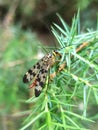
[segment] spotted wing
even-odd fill
[[[35,64],[32,68],[28,70],[28,72],[24,75],[23,80],[24,83],[30,82],[38,73],[43,63],[43,61],[41,60]]]
[[[23,78],[23,82],[26,83],[32,80],[33,78],[34,80],[32,84],[31,84],[30,88],[33,87],[35,87],[35,95],[37,98],[40,94],[42,90],[42,89],[44,86],[47,74],[48,74],[48,70],[49,70],[52,65],[53,67],[53,65],[55,62],[55,51],[53,54],[49,53],[42,58],[38,63],[37,61],[37,64],[32,67],[34,68],[29,69],[29,71],[25,74]]]
[[[48,66],[43,66],[40,70],[37,76],[36,75],[36,80],[35,91],[35,95],[37,98],[40,94],[42,90],[42,89],[44,86],[48,72],[49,68],[49,64]]]

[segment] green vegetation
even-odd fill
[[[7,30],[4,31],[4,32],[1,30],[0,48],[0,90],[0,115],[2,115],[1,118],[2,116],[0,123],[0,129],[3,129],[3,124],[7,125],[8,123],[9,128],[15,129],[15,127],[17,128],[21,127],[20,121],[22,121],[21,117],[22,117],[21,113],[27,108],[29,109],[29,105],[28,107],[25,103],[24,105],[24,100],[26,100],[30,96],[28,92],[28,86],[24,84],[22,80],[23,76],[29,67],[33,67],[32,66],[36,61],[37,60],[36,58],[38,54],[38,47],[40,44],[38,40],[37,39],[35,34],[30,32],[31,31],[25,32],[24,32],[18,27],[9,28],[11,29],[11,31]],[[10,122],[12,118],[13,125],[11,124],[10,123]],[[15,119],[18,119],[17,122],[14,122]],[[3,120],[3,117],[5,117],[5,120]],[[6,119],[8,118],[9,120]]]
[[[1,0],[0,3],[0,130],[56,130],[98,130],[98,126],[94,127],[96,122],[98,125],[98,15],[97,17],[98,9],[98,0],[70,0],[72,1],[66,0],[21,0]],[[42,56],[47,54],[47,52],[51,52],[56,49],[62,56],[62,58],[56,56],[56,61],[54,66],[50,70],[46,80],[44,88],[40,96],[35,98],[33,89],[29,89],[30,84],[35,82],[31,81],[31,83],[25,84],[23,82],[23,76]],[[77,12],[77,9],[80,9],[81,18],[78,13],[75,17],[74,14]],[[57,45],[57,47],[51,46],[52,47],[46,45]],[[56,41],[52,36],[54,35]],[[41,40],[43,43],[38,42]],[[73,20],[71,20],[74,15]],[[56,17],[57,11],[58,13]],[[62,20],[61,15],[63,18]]]
[[[49,130],[85,130],[90,129],[94,122],[98,120],[98,22],[97,25],[96,31],[88,29],[86,31],[84,26],[92,27],[93,23],[95,26],[95,20],[91,19],[95,19],[97,10],[97,0],[85,0],[80,1],[76,0],[70,1],[66,0],[58,1],[60,0],[52,1],[53,0],[48,1],[38,0],[40,1],[32,0],[26,1],[12,0],[7,0],[0,3],[0,129],[3,130],[9,129],[8,130]],[[43,47],[37,38],[34,32],[36,29],[39,34],[40,31],[45,34],[45,30],[49,33],[48,29],[52,21],[56,21],[51,28],[54,35],[58,43],[57,49],[62,56],[61,59],[56,58],[57,62],[55,64],[50,70],[49,74],[56,72],[57,72],[56,76],[51,80],[49,75],[48,75],[46,80],[45,87],[40,95],[37,99],[34,95],[33,89],[28,89],[29,84],[23,84],[23,76],[27,71],[30,68],[40,59],[38,56],[44,53],[43,49],[51,53],[54,47]],[[59,12],[70,24],[70,19],[79,7],[82,9],[87,9],[86,12],[82,15],[82,22],[80,23],[79,13],[73,18],[71,27],[66,24],[62,18],[58,15],[61,25],[58,25],[59,22],[55,16],[55,12]],[[63,70],[58,72],[58,70],[63,64],[64,66]],[[81,30],[81,27],[84,21],[85,26],[84,25]],[[28,29],[25,31],[21,30],[23,29]],[[91,9],[92,4],[93,8]]]
[[[31,113],[27,119],[25,121],[21,130],[25,130],[26,128],[42,130],[46,129],[51,130],[83,130],[90,129],[90,125],[92,124],[94,119],[98,119],[98,114],[96,113],[91,116],[90,117],[91,111],[89,113],[89,109],[91,109],[91,106],[96,104],[97,106],[98,100],[98,31],[93,31],[89,29],[88,29],[86,33],[80,33],[80,24],[79,15],[78,13],[77,17],[74,17],[72,22],[72,26],[70,27],[66,24],[60,16],[58,16],[63,26],[62,28],[56,24],[52,27],[52,30],[55,36],[59,43],[59,51],[62,55],[62,58],[58,65],[60,65],[66,62],[66,65],[62,72],[61,70],[52,81],[49,81],[49,77],[47,77],[45,88],[42,93],[38,98],[32,97],[26,101],[27,104],[31,104]],[[80,51],[76,53],[76,49],[81,45],[83,45],[83,43],[87,43]],[[53,72],[55,68],[55,65],[52,69],[51,67],[51,72]]]

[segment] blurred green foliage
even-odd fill
[[[71,23],[70,21],[73,16],[76,11],[77,13],[77,9],[81,9],[81,12],[85,11],[85,13],[82,13],[82,17],[85,17],[85,14],[87,19],[88,14],[89,15],[90,18],[95,17],[97,9],[95,11],[95,8],[97,8],[98,1],[96,0],[70,0],[72,1],[66,0],[61,0],[63,1],[57,0],[48,0],[50,1],[44,0],[21,0],[23,1],[17,0],[9,0],[5,1],[0,1],[1,9],[0,18],[4,19],[5,16],[12,7],[14,11],[11,12],[14,12],[14,22],[21,23],[23,28],[28,28],[28,26],[32,28],[36,28],[39,29],[45,27],[43,28],[49,29],[49,26],[53,21],[58,22],[58,21],[55,16],[55,15],[57,12],[61,14],[66,21],[70,24]],[[93,10],[93,14],[91,11],[90,16],[88,13],[91,10]],[[88,22],[90,21],[86,19]],[[84,19],[81,20],[84,21]],[[92,22],[93,24],[93,19]]]
[[[25,110],[25,105],[22,104],[21,100],[23,100],[30,96],[28,92],[28,86],[24,85],[22,80],[23,76],[26,72],[29,67],[32,67],[35,62],[34,58],[35,59],[36,59],[38,54],[38,49],[40,45],[40,43],[37,39],[35,34],[30,32],[29,30],[25,32],[20,29],[20,27],[16,26],[18,27],[13,27],[9,29],[11,30],[0,30],[0,35],[3,37],[0,37],[0,115],[5,115],[9,116],[16,111],[19,112],[24,109]],[[2,120],[1,122],[0,120],[1,124],[0,126],[2,126]],[[4,129],[2,128],[0,127],[0,129]]]

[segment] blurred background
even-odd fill
[[[23,76],[28,69],[28,68],[32,67],[35,62],[36,62],[38,58],[39,60],[43,54],[42,47],[43,46],[57,47],[57,42],[54,37],[51,31],[51,26],[55,23],[60,25],[60,21],[59,21],[57,16],[56,13],[59,13],[63,18],[65,22],[69,25],[71,25],[72,21],[72,17],[77,13],[78,9],[80,9],[80,15],[81,31],[85,32],[86,28],[94,29],[92,30],[96,29],[98,9],[98,0],[4,0],[0,0],[0,130],[17,130],[22,127],[21,126],[21,125],[25,118],[29,115],[30,111],[26,111],[24,110],[29,110],[31,106],[27,104],[24,103],[25,100],[32,96],[32,92],[29,92],[27,87],[28,85],[23,84],[22,80]],[[98,127],[96,127],[96,122],[95,126],[91,126],[92,130],[98,129]]]

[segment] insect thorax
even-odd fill
[[[55,56],[51,53],[49,53],[43,57],[43,59],[44,63],[43,61],[44,65],[46,65],[50,67],[54,65],[55,61]]]

